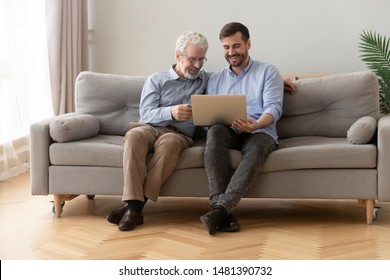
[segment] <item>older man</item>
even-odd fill
[[[204,94],[209,77],[205,71],[201,70],[205,61],[208,47],[207,39],[202,35],[196,32],[185,32],[177,39],[175,53],[176,63],[167,71],[154,73],[147,79],[142,92],[140,106],[140,122],[130,124],[130,129],[125,136],[123,162],[124,177],[123,204],[106,216],[109,222],[117,225],[120,230],[125,231],[134,229],[138,225],[143,224],[143,208],[148,198],[155,202],[158,197],[162,183],[173,171],[181,152],[192,145],[192,137],[196,128],[192,122],[192,110],[188,105],[192,94]],[[153,155],[148,165],[146,165],[147,157],[153,151]]]

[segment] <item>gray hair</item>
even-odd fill
[[[186,32],[180,35],[176,42],[176,46],[175,51],[180,53],[183,54],[185,49],[188,45],[188,44],[192,44],[206,51],[207,51],[208,47],[208,45],[207,38],[201,34],[197,32],[189,31]]]

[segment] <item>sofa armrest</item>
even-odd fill
[[[378,154],[377,164],[378,174],[378,201],[390,201],[390,116],[382,116],[378,122],[378,138],[377,142]]]
[[[34,123],[30,127],[30,181],[31,193],[34,195],[49,195],[49,167],[50,163],[49,156],[49,147],[52,142],[49,131],[50,124],[56,117],[51,118]],[[76,114],[74,113],[69,113],[69,116]]]

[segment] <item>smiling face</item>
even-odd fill
[[[176,53],[176,59],[177,63],[175,69],[178,75],[183,78],[190,79],[196,79],[198,76],[201,69],[202,69],[206,53],[206,52],[203,48],[196,46],[192,44],[188,44],[183,53],[180,53],[178,50]]]
[[[241,32],[236,32],[235,34],[222,38],[221,40],[224,50],[224,54],[225,58],[232,68],[234,72],[238,71],[239,72],[245,68],[248,64],[249,60],[249,51],[251,44],[249,39],[245,42],[242,38]]]

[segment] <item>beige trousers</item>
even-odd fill
[[[124,181],[123,200],[137,200],[144,201],[144,196],[152,200],[157,201],[161,186],[165,179],[172,173],[175,168],[180,155],[183,150],[191,146],[193,143],[192,139],[165,127],[154,127],[146,124],[130,123],[130,129],[126,134],[124,138],[124,148],[123,163]],[[148,158],[149,154],[153,154],[150,160]]]

